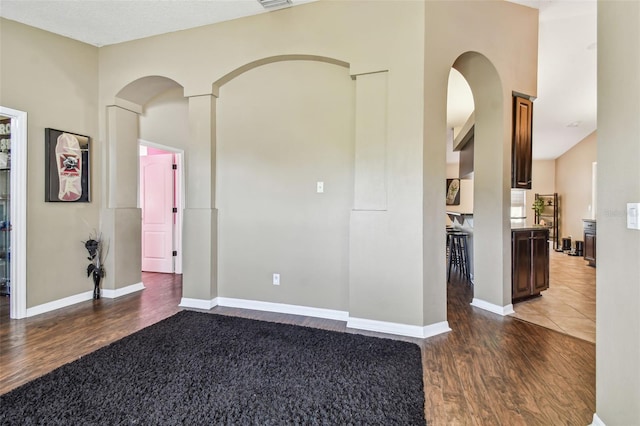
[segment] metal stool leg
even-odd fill
[[[461,236],[462,245],[461,243],[462,248],[461,252],[462,254],[462,268],[463,274],[467,281],[471,280],[470,279],[469,257],[468,252],[468,240],[467,235]]]
[[[468,234],[460,232],[456,232],[449,235],[450,240],[449,245],[448,279],[448,283],[451,269],[453,267],[457,269],[461,277],[463,277],[468,281],[470,281],[470,271],[468,245]]]
[[[450,279],[451,269],[456,263],[456,259],[457,245],[456,239],[454,235],[448,235],[449,245],[448,264],[447,277],[447,281],[448,283]]]

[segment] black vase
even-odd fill
[[[101,276],[99,272],[95,270],[92,274],[92,276],[94,283],[94,287],[93,298],[94,300],[99,299],[100,299],[100,286]]]

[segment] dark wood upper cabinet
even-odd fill
[[[514,96],[513,117],[512,159],[512,177],[511,188],[531,189],[532,173],[532,113],[533,105],[532,101],[526,98],[518,96]]]

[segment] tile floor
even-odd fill
[[[595,343],[595,320],[596,316],[595,273],[596,269],[587,265],[582,257],[571,256],[550,250],[550,288],[542,292],[542,296],[514,304],[515,313],[511,316],[533,323],[579,338],[591,342]]]

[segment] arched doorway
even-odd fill
[[[102,231],[109,242],[112,255],[107,258],[107,269],[113,272],[105,277],[104,287],[112,289],[119,295],[144,288],[141,281],[141,238],[133,239],[131,235],[141,235],[141,211],[139,207],[138,191],[139,169],[138,141],[140,137],[139,126],[139,115],[143,113],[145,105],[154,97],[172,88],[181,87],[179,83],[169,78],[158,76],[150,76],[138,79],[128,84],[118,92],[112,105],[107,105],[107,118],[109,125],[105,150],[107,155],[106,179],[107,189],[103,203],[105,207],[101,213]]]
[[[473,238],[474,254],[474,296],[472,305],[503,315],[512,313],[511,296],[510,261],[511,257],[510,240],[510,219],[509,221],[511,156],[510,133],[510,112],[503,107],[508,104],[512,93],[505,93],[498,73],[495,67],[487,57],[477,52],[466,52],[459,56],[453,64],[453,68],[459,71],[471,87],[474,100],[474,185]]]
[[[473,282],[473,252],[472,248],[473,232],[473,152],[474,101],[472,92],[466,80],[455,68],[451,68],[449,76],[447,92],[447,115],[446,162],[447,195],[445,203],[447,214],[447,228],[449,232],[465,232],[464,240],[466,243],[465,266],[449,261],[455,259],[455,255],[447,258],[447,271],[448,281],[451,272],[459,274],[461,280],[469,283]]]

